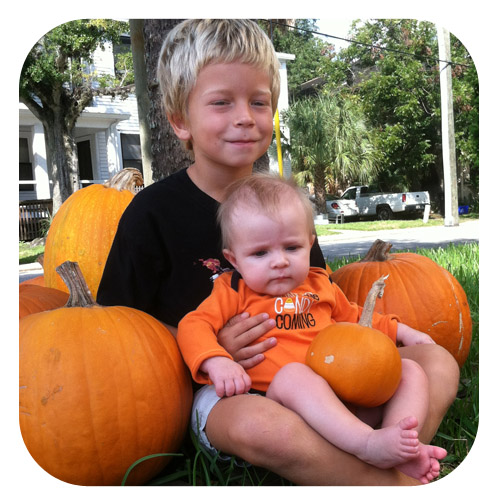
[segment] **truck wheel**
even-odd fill
[[[390,207],[388,206],[382,206],[377,208],[377,216],[378,220],[391,220],[393,217],[393,213]]]

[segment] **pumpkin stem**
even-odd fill
[[[143,178],[139,170],[135,168],[124,168],[103,184],[104,186],[113,188],[119,191],[128,190],[135,194],[135,188],[143,185],[144,183]]]
[[[373,244],[361,262],[383,262],[387,261],[390,257],[389,256],[390,249],[392,248],[392,244],[388,242],[385,242],[379,239],[377,239]]]
[[[66,307],[90,307],[97,306],[97,304],[93,298],[77,262],[66,261],[56,268],[56,272],[60,275],[69,290],[69,298],[66,304]]]
[[[385,285],[385,281],[389,275],[385,275],[387,276],[383,276],[374,282],[370,290],[367,295],[359,323],[359,325],[372,328],[372,318],[377,298],[382,298],[384,291]]]

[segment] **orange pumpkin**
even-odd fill
[[[341,322],[333,324],[320,331],[310,344],[306,357],[306,364],[327,381],[338,397],[347,402],[366,407],[373,407],[382,405],[392,397],[400,383],[402,367],[401,359],[396,346],[391,339],[378,330],[371,328],[371,320],[377,295],[381,296],[383,290],[385,277],[375,282],[365,304],[359,324]]]
[[[23,281],[20,284],[20,286],[30,285],[34,285],[45,286],[44,278],[43,273],[42,275]]]
[[[365,257],[361,261],[348,264],[331,273],[331,278],[342,290],[349,300],[358,303],[363,303],[373,280],[377,276],[389,274],[391,278],[391,285],[377,305],[375,310],[381,314],[392,313],[398,315],[404,323],[431,336],[435,342],[448,350],[455,358],[460,367],[464,365],[469,352],[472,333],[472,324],[469,306],[465,292],[454,276],[429,258],[415,253],[388,253],[393,245],[377,239]]]
[[[39,312],[58,308],[64,306],[69,298],[69,294],[63,291],[34,284],[20,284],[19,291],[19,319],[28,315]]]
[[[187,428],[192,400],[191,382],[174,338],[164,325],[144,312],[125,307],[100,307],[92,300],[90,293],[67,276],[73,274],[82,282],[81,274],[74,270],[74,263],[65,263],[61,272],[70,283],[70,300],[67,307],[26,316],[20,322],[20,427],[25,444],[35,461],[50,474],[65,482],[81,485],[119,485],[128,468],[137,460],[151,454],[177,452]],[[131,472],[128,484],[143,484],[163,469],[170,457],[162,457],[144,461]]]
[[[44,262],[44,272],[45,286],[66,291],[66,287],[56,271],[56,267],[68,260],[78,262],[92,295],[96,296],[98,288],[110,249],[122,214],[134,196],[133,191],[134,187],[143,184],[142,176],[137,169],[123,169],[107,183],[91,185],[75,192],[63,203],[55,215],[48,232],[45,249]]]

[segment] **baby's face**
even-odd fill
[[[224,251],[226,257],[239,272],[248,286],[257,293],[278,296],[284,295],[302,283],[308,275],[310,264],[310,251],[315,237],[311,234],[302,205],[296,203],[284,204],[283,212],[277,217],[271,217],[263,211],[250,210],[246,207],[237,207],[232,220],[238,222],[232,224],[231,249]]]

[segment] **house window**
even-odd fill
[[[90,140],[85,140],[77,142],[77,150],[78,164],[79,174],[80,180],[83,186],[91,184],[94,179],[92,161],[92,157],[91,144]]]
[[[135,168],[143,172],[142,167],[142,158],[141,153],[140,138],[139,134],[127,134],[121,133],[121,146],[122,154],[123,168],[126,168],[130,167]]]
[[[27,137],[19,137],[19,181],[34,181],[33,169],[29,147],[29,143]],[[19,189],[21,191],[34,191],[34,184],[21,184],[20,182]]]

